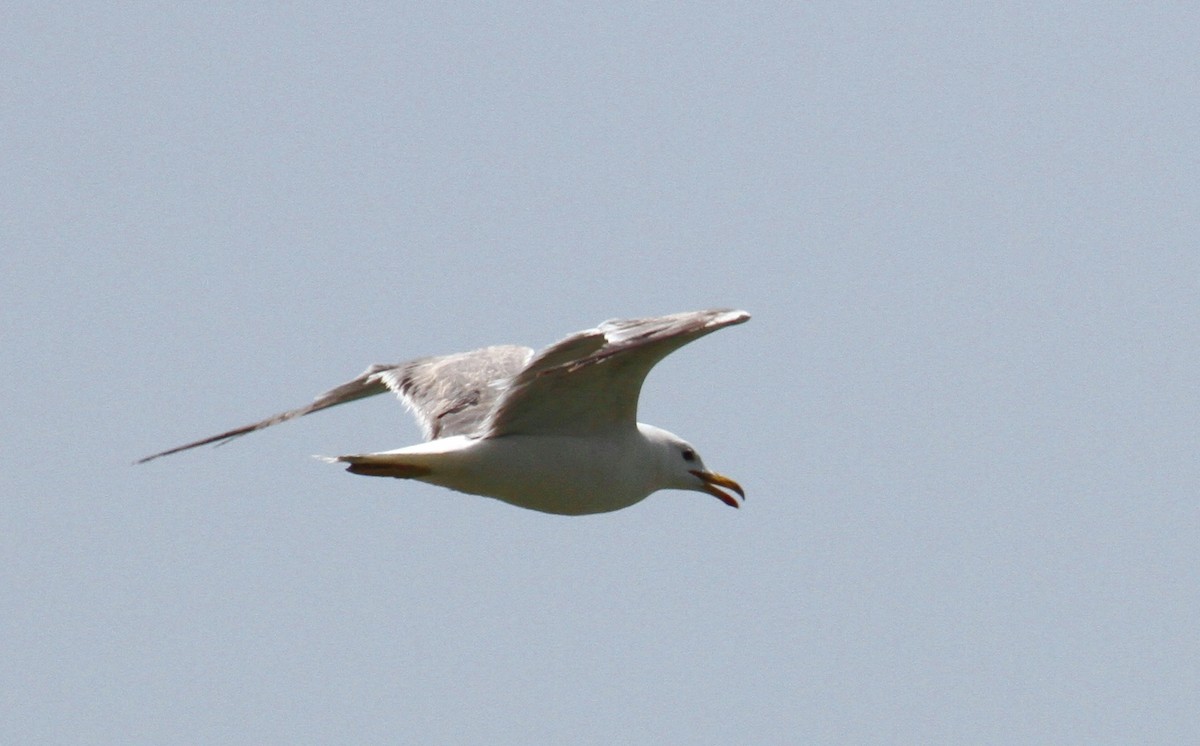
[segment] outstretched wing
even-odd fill
[[[574,334],[540,352],[511,382],[492,413],[486,428],[487,437],[515,434],[544,434],[585,435],[610,428],[635,426],[638,397],[645,377],[653,366],[671,352],[696,339],[724,327],[745,322],[750,318],[747,312],[722,309],[675,314],[656,318],[608,321],[593,329]]]
[[[530,348],[512,346],[496,346],[465,353],[419,359],[400,364],[374,364],[358,377],[318,396],[308,405],[280,413],[259,421],[139,459],[136,463],[144,463],[157,458],[208,444],[219,444],[246,434],[331,407],[389,391],[395,392],[416,417],[427,439],[472,433],[480,428],[501,392],[500,386],[520,371],[534,354]]]
[[[457,435],[471,435],[479,432],[506,385],[533,358],[533,350],[526,347],[504,345],[485,348],[470,352],[417,360],[376,373],[376,377],[390,389],[396,392],[417,418],[427,440]]]

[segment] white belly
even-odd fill
[[[631,437],[604,439],[561,436],[509,436],[485,440],[450,438],[403,450],[412,453],[419,448],[429,454],[430,473],[417,479],[463,492],[493,497],[520,507],[551,513],[574,515],[607,512],[627,507],[647,497],[654,490],[651,467],[639,447],[645,444],[636,431]]]

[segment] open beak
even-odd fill
[[[698,470],[689,471],[704,483],[703,490],[716,497],[729,506],[736,508],[740,507],[738,500],[730,494],[718,488],[722,487],[734,491],[744,500],[745,494],[741,486],[735,481],[718,473]]]

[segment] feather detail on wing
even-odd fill
[[[744,322],[750,318],[746,312],[722,309],[678,314],[648,319],[611,320],[596,328],[572,335],[540,352],[513,380],[497,403],[486,427],[487,437],[516,434],[545,434],[584,435],[609,428],[635,425],[638,399],[644,379],[653,366],[670,353],[686,344],[723,327]]]
[[[477,434],[509,380],[520,372],[533,355],[533,350],[526,347],[503,345],[463,353],[416,360],[375,373],[378,381],[397,393],[421,425],[426,441],[450,436]]]
[[[260,421],[163,451],[143,458],[134,463],[141,464],[161,457],[208,444],[219,445],[246,434],[337,405],[386,392],[389,388],[376,377],[379,372],[394,367],[387,365],[373,365],[361,375],[318,396],[308,405],[273,415]]]
[[[311,404],[139,459],[137,464],[207,444],[217,444],[324,409],[389,391],[394,391],[415,415],[427,441],[457,435],[492,437],[515,434],[589,434],[614,427],[635,426],[638,396],[646,375],[657,362],[677,348],[725,326],[742,323],[750,318],[744,311],[710,310],[643,319],[613,320],[569,336],[536,354],[527,347],[500,345],[459,354],[423,358],[400,364],[372,365],[359,376],[316,397]]]
[[[426,439],[472,433],[480,428],[500,394],[500,387],[526,364],[534,352],[527,347],[496,346],[460,354],[419,359],[400,364],[377,364],[371,366],[359,376],[318,396],[308,405],[276,414],[262,420],[148,456],[134,462],[138,464],[207,444],[221,444],[240,436],[338,405],[391,391],[395,392],[413,413],[421,427]]]

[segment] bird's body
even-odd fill
[[[146,461],[207,443],[220,442],[328,407],[392,390],[414,411],[426,434],[426,442],[391,451],[334,457],[328,461],[346,463],[351,473],[418,480],[544,512],[571,515],[608,512],[633,505],[659,489],[688,489],[707,492],[736,508],[738,501],[718,486],[745,495],[735,481],[706,470],[691,445],[661,428],[635,422],[637,399],[645,375],[664,355],[706,333],[750,318],[745,312],[720,310],[689,313],[650,319],[605,322],[597,328],[574,334],[537,354],[525,347],[500,346],[395,365],[372,365],[363,375],[316,398],[313,404],[142,459]]]
[[[566,435],[532,436],[518,435],[488,439],[453,436],[381,453],[339,457],[330,461],[350,463],[349,471],[358,474],[416,479],[466,493],[487,496],[521,507],[557,514],[576,515],[608,512],[633,505],[663,486],[670,473],[659,456],[665,431],[641,423],[635,431],[623,430],[609,438],[597,439]]]

